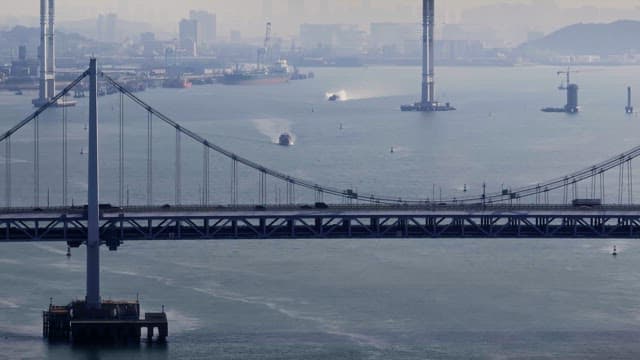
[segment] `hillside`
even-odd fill
[[[526,43],[521,46],[520,50],[528,53],[535,52],[550,52],[565,55],[614,55],[630,53],[640,53],[640,21],[623,20],[605,24],[577,24],[566,27],[552,33],[541,39]]]
[[[10,59],[16,56],[18,46],[23,45],[27,46],[28,57],[33,58],[37,57],[37,51],[39,44],[39,29],[20,26],[17,26],[9,30],[0,31],[0,58]],[[58,31],[56,35],[56,52],[58,56],[68,57],[81,56],[93,53],[97,53],[101,46],[106,46],[78,34]]]

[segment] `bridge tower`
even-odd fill
[[[89,79],[90,87],[89,92],[90,96],[89,103],[89,124],[88,179],[88,206],[87,211],[88,229],[86,267],[87,265],[86,303],[88,308],[93,309],[99,309],[101,305],[100,294],[100,276],[99,272],[100,260],[99,251],[100,247],[99,228],[99,173],[98,154],[99,150],[98,141],[98,135],[97,68],[97,63],[95,58],[90,59]]]
[[[49,32],[48,27],[48,5],[47,0],[40,0],[40,45],[38,49],[39,71],[39,93],[38,98],[33,100],[33,105],[39,107],[46,103],[50,97],[48,91],[48,57],[49,53],[48,48],[49,43],[47,37]]]
[[[435,58],[434,54],[435,14],[435,0],[423,0],[422,29],[422,93],[420,102],[410,105],[403,105],[400,110],[405,111],[432,112],[441,111],[451,111],[456,110],[449,103],[441,104],[435,100]]]
[[[38,53],[39,61],[39,90],[38,97],[31,102],[37,108],[46,104],[54,98],[56,94],[56,67],[55,44],[55,0],[40,0],[40,44]],[[53,104],[55,107],[71,107],[77,104],[73,101],[66,101],[60,99]]]
[[[98,75],[97,59],[91,58],[89,69],[71,86],[67,87],[62,93],[52,98],[54,102],[67,93],[85,77],[89,76],[89,87],[88,166],[88,187],[86,213],[86,295],[84,301],[75,301],[65,306],[58,306],[50,303],[48,311],[43,311],[43,336],[52,341],[71,341],[78,344],[109,344],[131,343],[140,340],[142,328],[147,328],[147,336],[150,343],[153,339],[154,329],[158,330],[157,342],[165,342],[168,335],[168,321],[164,310],[160,313],[145,313],[143,318],[140,317],[140,301],[102,301],[100,294],[100,246],[99,165]],[[43,105],[45,109],[53,105],[52,99]]]
[[[435,97],[435,90],[434,81],[435,69],[434,62],[435,58],[434,54],[435,8],[435,0],[423,0],[423,32],[422,39],[423,43],[422,50],[422,93],[421,100],[422,104],[433,104]]]

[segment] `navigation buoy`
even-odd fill
[[[613,250],[612,254],[614,257],[618,255],[617,249],[615,245],[613,246]]]
[[[67,247],[66,257],[67,255],[67,257],[71,257],[70,247]]]

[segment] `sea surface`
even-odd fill
[[[0,359],[180,359],[637,359],[640,355],[640,244],[633,241],[596,240],[382,239],[378,240],[127,242],[116,252],[102,251],[102,294],[105,299],[134,299],[139,295],[144,311],[158,311],[164,305],[170,320],[169,344],[120,349],[75,348],[64,345],[49,345],[41,339],[41,312],[50,302],[63,303],[84,296],[84,248],[75,250],[67,260],[64,243],[0,244]],[[447,198],[482,192],[483,182],[489,191],[534,184],[584,168],[640,145],[640,117],[624,113],[627,85],[640,85],[640,67],[589,68],[573,77],[580,86],[581,113],[574,116],[539,112],[544,107],[565,104],[555,67],[473,68],[438,68],[438,98],[459,108],[455,113],[399,113],[399,105],[418,100],[420,69],[409,67],[373,67],[347,69],[313,69],[316,79],[273,86],[203,86],[185,90],[151,89],[137,95],[181,124],[222,147],[271,168],[318,184],[403,198]],[[20,206],[62,205],[61,112],[59,108],[40,116],[40,193],[34,198],[33,125],[28,125],[12,138],[12,203]],[[126,204],[146,203],[146,162],[147,114],[125,100]],[[119,96],[100,97],[101,149],[101,202],[118,203]],[[69,111],[69,203],[83,204],[86,197],[86,99]],[[154,118],[154,204],[174,203],[175,131]],[[203,148],[181,137],[182,203],[195,205],[201,201]],[[29,113],[32,94],[0,93],[0,129],[8,129]],[[231,161],[212,154],[211,203],[229,204]],[[240,167],[240,202],[250,203],[258,201],[258,175]],[[0,148],[0,207],[5,205],[4,144]],[[285,184],[269,181],[269,201],[278,201],[285,192]],[[283,131],[294,136],[295,145],[287,148],[274,144]],[[608,180],[607,201],[617,199],[617,174]],[[297,189],[298,203],[313,201],[313,195]],[[327,94],[343,93],[345,101],[327,102]],[[621,254],[616,258],[608,255],[615,244]]]

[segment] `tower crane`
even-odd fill
[[[257,67],[259,71],[266,61],[266,55],[270,52],[271,42],[271,33],[272,25],[269,21],[266,25],[266,29],[263,47],[258,49],[257,62]]]
[[[566,76],[566,83],[561,83],[561,85],[557,88],[560,90],[567,90],[567,88],[571,83],[571,73],[578,73],[582,72],[578,70],[573,70],[569,67],[568,66],[567,70],[562,71],[558,71],[557,74],[559,76],[565,74]]]

